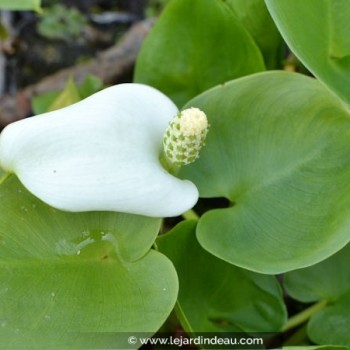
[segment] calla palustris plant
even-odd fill
[[[244,331],[252,333],[281,330],[286,320],[286,306],[278,283],[273,274],[300,269],[286,279],[288,296],[297,300],[318,302],[289,321],[283,328],[288,333],[311,317],[307,332],[299,332],[286,343],[291,344],[302,336],[302,343],[350,345],[348,327],[349,295],[345,271],[350,262],[349,254],[333,255],[349,243],[350,217],[349,27],[350,13],[347,0],[241,0],[173,0],[168,4],[143,47],[136,64],[135,81],[157,87],[185,109],[181,114],[169,99],[155,90],[139,85],[113,87],[71,107],[16,123],[3,131],[0,146],[0,161],[3,169],[15,173],[31,192],[52,206],[70,211],[101,210],[123,211],[130,214],[116,213],[118,220],[90,220],[96,213],[66,213],[45,206],[44,215],[38,200],[23,190],[12,176],[0,186],[1,203],[0,242],[2,262],[0,296],[0,342],[18,339],[16,320],[10,321],[19,300],[25,300],[28,311],[22,319],[43,329],[50,317],[60,328],[67,323],[60,310],[71,316],[66,329],[80,330],[82,324],[93,330],[131,330],[158,329],[175,303],[178,275],[180,286],[176,309],[181,326],[188,332]],[[179,215],[196,203],[198,197],[215,199],[199,203],[200,218],[196,221],[185,220],[157,240],[158,252],[150,248],[159,230],[159,217]],[[283,44],[279,32],[294,53],[317,79],[286,72],[253,73],[262,71],[265,65],[275,70],[282,67]],[[83,282],[92,297],[73,317],[71,300]],[[50,288],[55,285],[46,271],[55,271],[66,297],[52,301],[63,293]],[[81,239],[76,237],[75,222],[87,227]],[[56,244],[59,252],[73,252],[74,257],[57,259]],[[199,159],[196,147],[204,144],[209,121],[211,129]],[[153,228],[145,242],[146,218]],[[327,271],[337,283],[325,284]],[[97,315],[98,322],[87,323],[91,315]],[[197,107],[206,113],[208,120],[202,119]],[[24,293],[6,294],[11,288]],[[108,275],[106,266],[117,267]],[[196,116],[191,123],[187,122],[188,115]],[[67,242],[68,231],[75,238]],[[34,305],[39,298],[44,307]],[[107,312],[116,309],[114,318]],[[314,265],[329,257],[322,265]]]

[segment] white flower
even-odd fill
[[[193,207],[198,198],[198,191],[194,184],[186,180],[181,180],[168,173],[162,166],[159,159],[162,149],[162,139],[168,124],[178,111],[175,105],[164,95],[156,89],[140,84],[121,84],[101,91],[78,103],[62,109],[16,122],[6,127],[0,137],[0,165],[4,170],[15,173],[26,188],[43,201],[56,208],[69,211],[116,211],[156,217],[176,216]]]

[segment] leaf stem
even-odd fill
[[[189,210],[182,214],[183,218],[186,220],[197,220],[199,219],[199,215],[192,209]]]
[[[328,301],[326,300],[322,300],[320,301],[299,313],[291,317],[287,322],[283,328],[281,332],[285,332],[302,324],[308,320],[311,316],[326,306]]]
[[[295,333],[292,333],[291,336],[284,341],[283,344],[284,347],[291,346],[296,346],[302,344],[306,344],[307,342],[308,337],[307,334],[307,324],[304,324],[304,325],[296,330]]]

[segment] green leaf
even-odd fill
[[[104,332],[156,332],[168,316],[174,305],[177,294],[177,278],[175,270],[167,258],[159,253],[149,250],[158,232],[160,220],[126,214],[107,212],[71,213],[56,210],[44,204],[27,192],[14,176],[7,176],[0,187],[0,281],[0,342],[5,349],[20,348],[26,343],[26,349],[61,349],[86,347],[96,341],[102,342],[101,348],[108,347],[105,342],[111,341]],[[114,342],[125,341],[126,334],[112,333]]]
[[[348,103],[350,103],[350,86],[349,82],[350,72],[350,8],[347,0],[272,0],[265,0],[271,14],[285,40],[296,55],[313,74],[326,84]]]
[[[183,168],[180,175],[193,181],[199,189],[201,197],[226,197],[232,205],[228,208],[207,211],[200,219],[197,230],[198,239],[202,246],[213,254],[233,264],[262,273],[278,273],[315,264],[339,250],[348,243],[350,226],[350,185],[348,180],[350,176],[350,122],[348,109],[318,81],[295,73],[279,72],[269,72],[242,78],[217,87],[193,99],[186,105],[200,108],[207,114],[211,127],[199,160]]]
[[[55,91],[51,91],[39,95],[32,98],[32,108],[33,112],[35,115],[42,114],[48,111],[50,107],[54,102],[60,94],[60,92]]]
[[[244,26],[254,39],[263,54],[265,63],[268,69],[272,69],[281,68],[284,52],[284,42],[266,7],[264,0],[226,0],[227,4],[232,7],[232,8]]]
[[[222,1],[204,0],[178,0],[169,2],[152,31],[146,39],[137,60],[134,82],[145,83],[155,87],[162,91],[181,106],[188,100],[211,87],[237,77],[264,70],[264,65],[262,56],[254,41],[227,4]]]
[[[41,0],[0,0],[0,9],[13,10],[34,10],[39,12],[40,8]]]
[[[75,103],[81,100],[80,96],[79,91],[72,78],[70,78],[67,82],[67,83],[64,89],[52,103],[49,107],[47,111],[51,111],[63,108],[70,105]]]
[[[350,243],[341,250],[329,258],[315,265],[303,269],[292,271],[286,274],[285,273],[284,284],[287,293],[294,298],[303,302],[312,302],[322,299],[326,299],[332,301],[337,300],[341,295],[350,290],[350,272],[349,268],[350,264]]]
[[[350,261],[350,243],[340,251],[322,262],[310,267],[290,272],[285,275],[284,284],[287,293],[294,298],[301,301],[306,302],[316,301],[322,299],[328,301],[328,305],[311,317],[307,328],[309,337],[316,343],[325,344],[331,344],[350,345],[349,331],[350,317],[350,273],[349,269]]]
[[[350,346],[350,335],[349,331],[350,317],[350,292],[348,292],[334,304],[323,309],[314,315],[310,320],[307,328],[310,339],[314,342],[320,344],[333,344]]]
[[[93,75],[87,75],[84,80],[82,84],[78,87],[79,94],[81,99],[83,99],[102,89],[103,88],[103,84],[102,80],[97,77]]]
[[[180,289],[178,299],[177,312],[185,330],[191,332],[219,332],[223,331],[236,332],[272,332],[280,330],[286,318],[286,313],[280,288],[274,276],[262,275],[233,266],[207,253],[198,243],[195,236],[196,221],[187,221],[179,224],[169,233],[158,238],[157,243],[159,250],[170,258],[174,264],[179,276]]]
[[[45,9],[43,15],[39,19],[37,26],[37,32],[42,36],[49,40],[53,40],[57,39],[62,40],[69,42],[77,40],[82,33],[84,27],[87,23],[87,19],[77,8],[73,7],[68,7],[64,5],[60,4],[55,4]]]
[[[102,89],[103,87],[103,82],[98,78],[92,75],[87,75],[81,85],[77,87],[72,80],[68,80],[66,87],[63,92],[52,91],[36,96],[32,100],[32,107],[34,114],[38,115],[46,112],[50,110],[51,106],[57,105],[57,108],[63,107],[66,104],[71,104],[85,98]]]
[[[0,227],[2,239],[8,242],[1,247],[1,256],[8,258],[30,258],[34,255],[43,258],[51,256],[77,255],[80,249],[96,241],[110,241],[118,251],[118,255],[122,260],[135,261],[147,253],[153,244],[158,234],[161,220],[143,216],[112,212],[96,212],[74,213],[60,211],[48,206],[32,195],[23,187],[14,175],[6,175],[0,187],[1,209],[1,216]],[[11,245],[19,243],[16,249]]]

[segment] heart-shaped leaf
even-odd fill
[[[332,89],[346,102],[350,104],[350,9],[348,0],[265,0],[269,10],[281,33],[288,44],[297,56],[311,72]]]
[[[348,109],[318,81],[295,73],[279,72],[269,72],[242,78],[214,88],[190,101],[187,105],[200,108],[207,114],[211,126],[205,146],[198,161],[184,168],[181,174],[196,184],[202,197],[225,197],[233,204],[228,208],[212,210],[204,214],[200,220],[197,229],[198,240],[205,249],[224,260],[245,268],[264,273],[278,273],[315,264],[341,249],[349,241],[350,215],[350,122]]]
[[[159,220],[138,216],[109,212],[71,213],[58,211],[44,204],[27,192],[14,176],[7,176],[0,187],[0,267],[0,326],[0,342],[5,349],[21,348],[25,345],[26,349],[69,349],[93,346],[95,340],[102,348],[127,342],[127,333],[119,335],[115,332],[156,332],[165,320],[175,304],[178,286],[176,273],[171,263],[166,257],[155,251],[148,251],[156,236],[159,226]]]
[[[274,276],[262,275],[236,267],[221,260],[206,252],[198,243],[195,236],[196,221],[187,221],[179,224],[169,233],[158,238],[157,244],[161,252],[168,256],[174,264],[179,276],[180,288],[177,307],[177,312],[184,328],[190,332],[276,332],[280,330],[286,318],[286,313],[280,288]]]
[[[137,60],[135,75],[135,82],[145,83],[159,89],[172,99],[178,106],[182,106],[186,101],[211,87],[237,77],[264,70],[263,58],[253,39],[227,4],[223,1],[201,0],[177,0],[169,3],[160,17],[154,28],[145,41]]]

